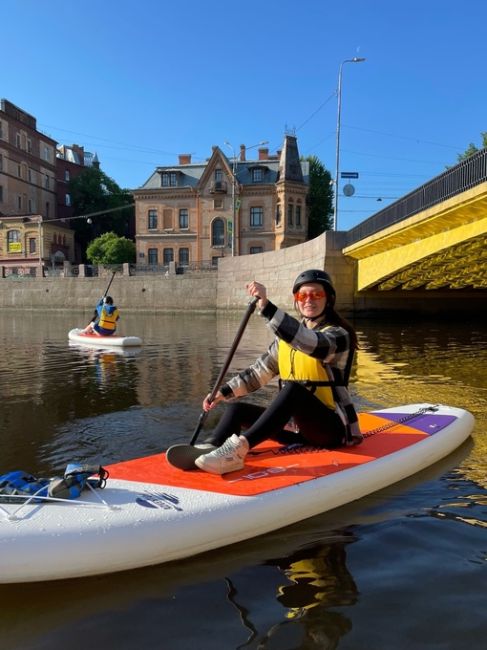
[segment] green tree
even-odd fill
[[[92,241],[88,246],[86,253],[88,260],[95,264],[107,265],[122,264],[126,262],[135,262],[136,251],[134,242],[124,237],[119,237],[113,232],[107,232]]]
[[[476,153],[480,150],[473,144],[475,143],[470,143],[468,147],[465,152],[457,155],[458,163],[470,157]],[[481,132],[482,142],[482,148],[487,148],[487,132]]]
[[[99,169],[95,167],[88,167],[80,174],[69,182],[69,190],[76,215],[90,214],[108,210],[115,210],[92,217],[91,223],[83,219],[73,219],[72,224],[76,232],[76,239],[84,256],[88,243],[101,234],[108,232],[113,232],[120,236],[131,237],[134,232],[135,212],[134,207],[123,207],[133,204],[133,198],[128,190],[120,188],[116,182]],[[113,208],[124,208],[119,210]]]
[[[332,216],[333,214],[333,190],[331,174],[316,156],[310,156],[303,159],[309,162],[309,191],[307,201],[309,218],[308,225],[308,239],[313,239],[325,231],[331,229],[333,224]]]

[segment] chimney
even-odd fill
[[[179,154],[179,165],[186,165],[191,164],[191,154]]]
[[[246,161],[246,148],[245,144],[241,144],[240,147],[240,161]]]
[[[266,160],[268,159],[269,149],[267,148],[259,148],[258,150],[259,156],[258,160]]]

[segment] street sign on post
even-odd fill
[[[341,178],[350,179],[358,179],[359,177],[359,173],[357,172],[340,172],[340,174]]]

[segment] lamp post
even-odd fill
[[[236,170],[237,164],[237,159],[234,147],[227,141],[223,143],[230,148],[232,152],[232,222],[231,245],[231,255],[235,257],[236,251],[236,233],[237,229],[236,218],[236,190],[237,174]],[[268,143],[268,141],[262,141],[245,149],[248,150]]]
[[[224,144],[230,148],[232,152],[232,221],[231,244],[231,257],[235,256],[236,230],[236,203],[235,199],[236,179],[236,155],[233,146],[228,142],[226,140]]]
[[[337,116],[336,139],[336,161],[335,186],[334,209],[334,230],[337,231],[338,219],[338,195],[339,173],[340,142],[341,112],[341,105],[342,73],[343,65],[346,63],[356,63],[365,62],[365,58],[354,57],[353,59],[348,59],[341,62],[339,69],[337,95]]]

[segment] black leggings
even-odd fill
[[[243,430],[251,448],[267,439],[272,439],[284,444],[300,443],[332,448],[340,446],[345,435],[345,426],[339,416],[332,410],[327,407],[305,387],[298,383],[288,382],[267,408],[239,401],[230,403],[211,436],[205,441],[218,446],[233,434],[240,435]],[[283,429],[292,417],[299,430],[299,433]]]

